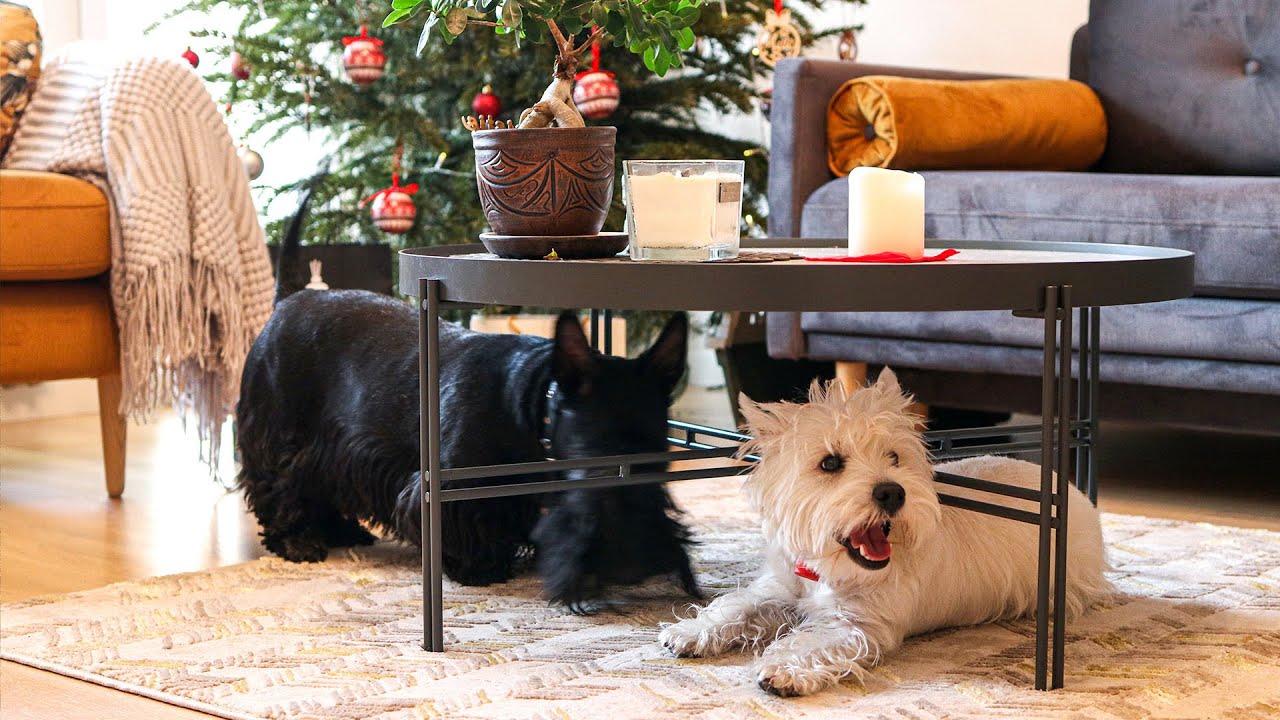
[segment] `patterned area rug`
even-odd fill
[[[1280,717],[1280,534],[1124,516],[1106,516],[1105,530],[1120,596],[1094,609],[1068,629],[1067,690],[1045,693],[1030,690],[1034,625],[1027,620],[948,630],[914,639],[869,675],[866,687],[850,681],[815,697],[783,700],[757,690],[744,655],[710,660],[675,660],[656,645],[657,623],[670,619],[686,602],[661,584],[640,588],[612,610],[588,617],[570,615],[538,600],[538,582],[530,577],[490,589],[447,587],[447,654],[422,652],[419,577],[416,554],[387,544],[305,567],[271,559],[205,572],[147,579],[86,592],[4,605],[0,623],[3,658],[230,718],[400,718],[573,719],[669,718],[711,720],[739,718],[1225,718],[1243,720]],[[697,526],[699,579],[713,593],[751,578],[761,543],[737,494],[738,479],[688,481],[675,489]]]

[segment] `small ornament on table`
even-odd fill
[[[366,86],[378,80],[384,73],[387,58],[382,48],[383,40],[367,35],[367,26],[361,25],[359,35],[344,37],[342,42],[345,47],[342,58],[344,68],[349,78],[358,85]]]
[[[841,35],[837,48],[838,57],[842,60],[847,61],[856,61],[858,53],[858,47],[854,30],[850,29],[844,31]]]
[[[620,101],[620,89],[615,79],[614,73],[600,69],[600,55],[599,40],[592,44],[592,60],[591,69],[577,74],[573,95],[573,101],[582,115],[591,119],[601,119],[607,117],[615,111]]]
[[[799,32],[791,20],[791,12],[783,6],[783,0],[774,0],[774,9],[766,11],[765,24],[758,37],[757,46],[757,55],[768,67],[773,67],[781,59],[799,56],[802,48],[802,40]]]
[[[198,68],[199,64],[199,55],[193,51],[189,45],[186,49],[181,55],[193,68]]]
[[[262,175],[265,165],[262,156],[257,152],[242,144],[238,148],[238,156],[250,181],[255,180]]]
[[[305,289],[328,290],[329,286],[323,280],[321,275],[322,261],[318,260],[312,260],[309,262],[310,276],[310,281],[305,285]]]
[[[479,116],[495,117],[501,113],[502,107],[501,99],[497,95],[493,93],[491,85],[486,83],[483,87],[482,91],[474,97],[472,104],[473,111]]]
[[[371,203],[371,216],[376,226],[382,231],[394,234],[405,234],[412,228],[416,214],[416,207],[411,196],[418,190],[418,183],[412,183],[404,186],[400,185],[401,156],[403,149],[402,145],[397,147],[393,160],[392,182],[391,186],[378,191],[361,201],[358,207],[362,208]]]
[[[247,80],[250,76],[250,65],[239,52],[232,52],[230,59],[231,75],[237,80]]]

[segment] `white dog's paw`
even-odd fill
[[[704,656],[706,648],[702,647],[703,634],[697,618],[690,618],[664,627],[661,631],[658,638],[661,645],[678,658],[694,658]]]
[[[767,662],[762,664],[757,676],[757,685],[766,692],[781,697],[793,697],[812,694],[833,685],[837,679],[830,672],[816,671],[789,665]]]

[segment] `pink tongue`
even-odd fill
[[[887,539],[882,525],[876,525],[869,528],[863,533],[855,533],[851,538],[852,542],[859,547],[865,558],[874,561],[890,559],[892,546]]]

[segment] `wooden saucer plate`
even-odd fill
[[[601,258],[615,256],[626,248],[629,241],[627,232],[603,232],[593,235],[561,236],[517,236],[492,233],[480,233],[480,240],[488,251],[502,258],[525,259],[542,259],[554,250],[559,258],[568,259]]]

